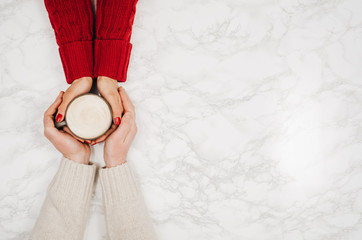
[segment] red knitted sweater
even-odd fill
[[[130,40],[136,8],[137,0],[97,0],[96,23],[96,37],[94,37],[93,30],[93,14],[90,0],[45,0],[45,5],[48,12],[51,24],[54,30],[67,82],[72,84],[72,81],[81,77],[89,76],[91,77],[106,76],[122,82],[126,81],[128,65],[132,46]]]

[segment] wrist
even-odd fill
[[[71,83],[74,84],[80,82],[85,82],[89,84],[92,84],[92,77],[82,77],[77,79],[76,79]]]
[[[110,84],[116,88],[118,88],[118,81],[115,79],[104,76],[99,76],[97,79],[97,84],[107,83]]]
[[[122,158],[112,159],[106,159],[105,157],[105,162],[106,168],[110,168],[118,166],[123,164],[127,162],[125,157],[120,157]]]
[[[64,157],[76,163],[87,165],[88,165],[90,160],[90,156],[68,156],[64,155]]]

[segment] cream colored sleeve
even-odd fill
[[[115,240],[153,240],[157,238],[154,230],[143,199],[138,186],[134,175],[129,165],[126,163],[116,167],[99,169],[99,174],[103,192],[103,201],[104,201],[107,230],[108,239]]]
[[[87,221],[93,184],[96,169],[96,165],[89,165],[79,164],[63,157],[58,171],[51,183],[48,189],[46,198],[41,209],[39,216],[30,237],[31,240],[43,240],[47,239],[58,240],[69,240],[82,239]]]

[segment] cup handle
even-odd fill
[[[54,124],[57,129],[59,129],[67,125],[66,124],[65,120],[64,119],[63,121],[59,122],[54,121]]]
[[[97,85],[97,79],[95,78],[94,77],[91,89],[89,93],[91,93],[95,94],[99,96],[101,96],[101,95],[98,90]]]

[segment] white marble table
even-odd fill
[[[362,2],[358,0],[218,0],[139,0],[132,38],[133,47],[127,83],[123,84],[134,102],[137,112],[139,133],[129,154],[129,161],[137,175],[156,230],[161,240],[338,240],[362,240]],[[53,32],[41,0],[0,0],[0,227],[0,239],[27,239],[39,212],[48,185],[57,170],[61,156],[43,136],[42,117],[44,111],[60,91],[67,88]],[[100,185],[97,183],[91,207],[91,214],[85,236],[87,240],[105,239],[105,226]],[[92,161],[102,164],[102,144],[94,146]]]

